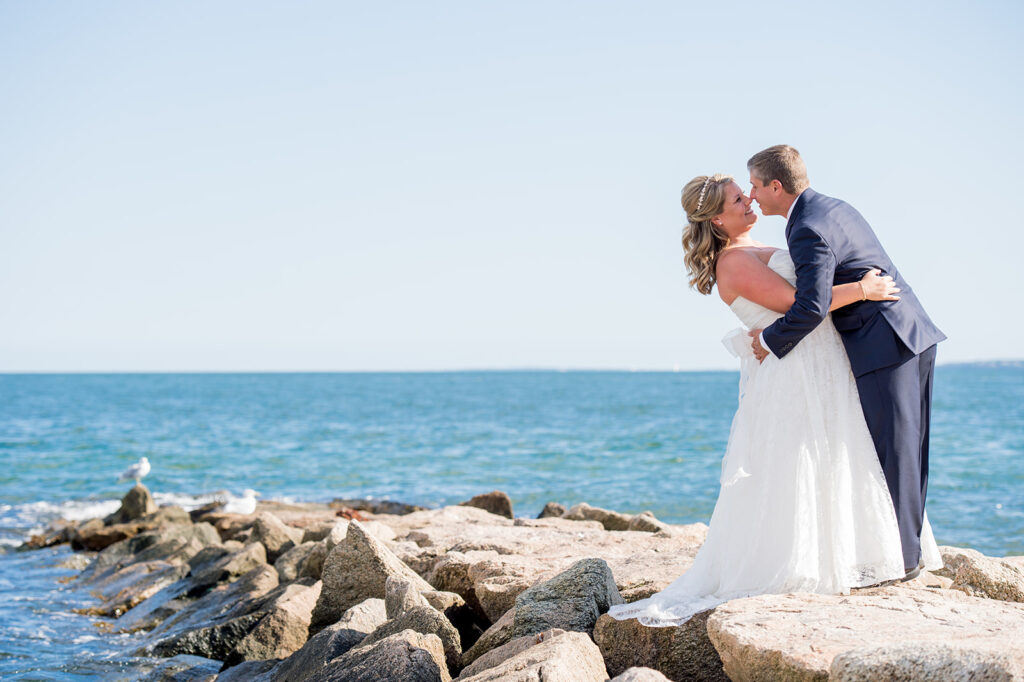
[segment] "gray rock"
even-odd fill
[[[309,588],[298,584],[291,584],[270,604],[258,607],[270,609],[259,621],[232,649],[224,661],[228,665],[235,665],[244,661],[264,659],[283,659],[302,648],[307,642],[310,616],[321,589],[321,584],[317,583]]]
[[[606,614],[598,619],[593,632],[594,639],[600,649],[610,675],[617,675],[637,666],[656,670],[673,680],[692,680],[698,682],[728,682],[720,657],[708,636],[706,624],[712,610],[697,614],[683,625],[672,627],[645,627],[635,619],[617,620]]]
[[[77,611],[84,614],[117,618],[163,589],[183,578],[188,571],[188,566],[183,564],[173,564],[162,561],[133,563],[92,585],[91,593],[104,600],[100,605]]]
[[[317,580],[321,579],[324,564],[328,553],[328,549],[325,542],[317,542],[310,553],[299,565],[299,577],[311,577]]]
[[[264,564],[254,569],[233,583],[212,589],[201,598],[180,609],[153,631],[143,651],[163,656],[190,654],[224,661],[237,643],[253,629],[266,613],[257,611],[259,598],[266,595],[278,585],[277,573],[273,568]]]
[[[1012,563],[999,559],[986,556],[976,550],[944,546],[940,548],[944,564],[944,568],[936,573],[953,579],[952,588],[973,596],[1015,602],[1024,602],[1024,572]]]
[[[496,622],[487,629],[471,647],[464,652],[460,660],[461,666],[468,666],[486,653],[511,641],[515,615],[515,608],[507,612]]]
[[[591,558],[578,561],[554,578],[534,586],[519,594],[515,601],[515,617],[512,635],[513,639],[555,628],[560,628],[569,631],[592,632],[598,617],[613,605],[623,603],[610,569],[604,560]]]
[[[322,574],[323,588],[320,598],[313,612],[310,628],[311,635],[337,620],[345,610],[368,598],[384,598],[386,577],[393,576],[407,579],[420,589],[427,590],[432,589],[428,583],[404,564],[381,542],[366,531],[360,522],[351,520],[344,540],[332,549],[325,562]]]
[[[386,622],[386,617],[384,601],[380,599],[369,599],[347,610],[337,622],[325,628],[311,638],[297,651],[283,661],[274,671],[272,677],[273,682],[299,682],[318,674],[328,663],[344,654],[361,643],[375,629]]]
[[[617,676],[612,678],[610,682],[670,682],[669,678],[656,670],[650,668],[640,667],[632,667]]]
[[[848,651],[837,655],[832,661],[827,679],[836,682],[874,682],[878,680],[905,680],[909,682],[1008,682],[1024,679],[1024,672],[1010,656],[998,651],[970,649],[968,643],[959,645],[909,643],[898,645]]]
[[[104,523],[108,525],[125,523],[139,519],[146,515],[156,512],[158,508],[149,490],[139,482],[123,497],[119,509],[105,519]]]
[[[216,678],[216,682],[270,682],[276,667],[280,662],[276,659],[258,660],[247,661],[226,670]]]
[[[436,635],[441,641],[449,672],[457,670],[462,652],[460,635],[453,625],[440,613],[428,605],[412,607],[377,628],[363,641],[362,645],[368,645],[406,630],[413,630],[420,633]]]
[[[431,606],[411,581],[394,576],[389,576],[385,583],[385,606],[388,619],[393,619],[411,608],[419,606]]]
[[[188,579],[189,583],[188,594],[195,595],[200,594],[214,585],[221,582],[232,580],[237,577],[248,573],[257,567],[266,565],[266,550],[261,543],[254,542],[247,545],[241,550],[221,557],[211,562],[196,563],[192,568]]]
[[[539,519],[561,517],[567,512],[565,506],[553,501],[552,502],[548,502],[540,513],[537,518]]]
[[[512,503],[510,498],[506,493],[496,490],[485,494],[477,495],[467,501],[461,503],[461,506],[467,506],[479,508],[494,514],[505,517],[510,519],[514,517]]]
[[[197,656],[185,655],[179,655],[167,659],[160,662],[148,673],[143,677],[139,678],[139,682],[210,682],[216,679],[222,664],[218,661]]]
[[[310,541],[302,543],[293,547],[280,556],[274,563],[274,567],[278,571],[281,582],[289,582],[299,577],[302,569],[303,565],[309,557],[321,545],[317,542]]]
[[[466,602],[468,606],[480,616],[492,622],[477,597],[474,587],[474,581],[470,574],[473,563],[463,554],[455,550],[444,555],[434,566],[432,570],[428,575],[429,583],[438,590],[459,594]]]
[[[460,682],[539,682],[550,680],[561,682],[606,682],[608,676],[598,648],[585,633],[567,632],[529,647],[498,665],[468,677],[460,676]]]
[[[311,682],[379,682],[386,680],[417,682],[451,682],[451,677],[446,667],[443,648],[439,638],[431,633],[426,635],[410,630],[405,630],[374,643],[352,649],[342,656],[335,659],[318,673],[307,679]]]
[[[568,510],[562,517],[571,520],[594,520],[600,522],[607,531],[621,531],[628,530],[632,516],[592,506],[586,503],[579,503]]]
[[[327,538],[335,527],[340,523],[347,531],[347,521],[340,521],[332,519],[307,528],[304,531],[301,540],[302,543],[311,542],[319,542]],[[344,531],[340,536],[344,538]]]
[[[275,563],[279,557],[297,544],[301,539],[303,532],[299,529],[288,526],[272,513],[268,512],[261,512],[257,516],[253,525],[250,541],[259,542],[266,548],[267,559],[268,563]]]
[[[560,629],[553,629],[544,632],[515,639],[491,650],[479,657],[470,665],[461,670],[460,678],[468,677],[497,666],[520,653],[528,648],[551,638],[566,633]]]
[[[335,499],[329,504],[333,508],[342,508],[368,512],[372,514],[403,515],[418,511],[425,511],[426,507],[386,500],[358,499]]]

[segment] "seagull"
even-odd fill
[[[138,484],[151,470],[151,466],[147,458],[143,455],[138,462],[132,465],[121,474],[117,481],[132,479]]]
[[[229,513],[233,513],[247,515],[254,513],[256,506],[256,498],[260,494],[253,489],[247,489],[243,491],[243,497],[230,500],[224,505],[221,511]]]

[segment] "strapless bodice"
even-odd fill
[[[742,297],[738,297],[728,306],[746,327],[750,329],[766,327],[779,318],[783,315]],[[795,266],[787,250],[780,249],[774,252],[769,259],[767,266],[795,287],[796,281]]]

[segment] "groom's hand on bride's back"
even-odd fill
[[[761,329],[754,329],[747,333],[752,337],[752,350],[754,355],[760,363],[766,358],[769,353],[766,349],[763,348],[760,342],[760,335],[763,330]]]

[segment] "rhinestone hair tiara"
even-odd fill
[[[700,210],[705,197],[706,192],[708,185],[713,178],[709,175],[704,182],[699,197],[697,207],[697,211]]]

